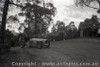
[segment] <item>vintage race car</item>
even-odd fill
[[[48,47],[46,48],[50,47],[50,41],[48,39],[38,38],[32,38],[26,43],[27,47],[38,47],[40,49],[44,46]]]

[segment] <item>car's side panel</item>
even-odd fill
[[[34,38],[30,39],[27,43],[27,46],[30,47],[38,47],[38,49],[41,45],[41,47],[45,46],[43,45],[48,46],[48,42],[47,39]]]

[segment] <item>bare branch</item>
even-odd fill
[[[100,0],[76,0],[76,5],[80,4],[78,5],[83,6],[84,6],[95,9],[99,9],[100,7]],[[99,8],[98,8],[94,6],[90,6],[90,3],[94,2],[95,1],[99,4]]]
[[[99,8],[93,7],[86,4],[83,4],[86,6],[90,8],[96,9],[100,9]]]
[[[18,7],[22,8],[24,6],[16,4],[11,2],[8,3],[11,4],[12,4]]]

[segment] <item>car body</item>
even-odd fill
[[[27,47],[38,47],[40,50],[43,46],[50,47],[50,41],[48,39],[40,38],[32,38],[26,43]]]

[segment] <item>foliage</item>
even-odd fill
[[[17,7],[19,10],[21,8],[22,9],[22,13],[18,15],[23,15],[24,16],[25,15],[26,16],[26,20],[29,25],[30,22],[34,22],[35,24],[35,31],[36,31],[35,35],[39,30],[40,32],[40,28],[43,28],[41,30],[43,30],[42,34],[43,33],[47,30],[47,29],[46,25],[47,27],[48,25],[51,21],[52,20],[52,16],[53,16],[55,12],[55,7],[54,9],[53,4],[47,3],[49,4],[43,4],[42,8],[39,4],[40,4],[42,0],[7,0],[3,1],[5,0],[0,0],[0,4],[1,2],[0,6],[0,10],[2,11],[3,14],[2,17],[3,15],[2,19],[1,28],[0,34],[1,34],[0,40],[0,44],[1,44],[1,42],[5,49],[7,47],[3,45],[6,44],[7,46],[7,43],[11,41],[8,41],[12,39],[8,39],[12,36],[8,35],[10,36],[7,36],[9,38],[6,38],[6,33],[7,34],[9,33],[5,32],[6,28],[6,23],[7,21],[6,20],[8,11],[11,11],[7,8],[10,7],[13,5]],[[16,16],[11,16],[7,19],[10,20],[15,21],[19,21]],[[0,52],[2,47],[3,46],[0,46]],[[3,8],[3,12],[2,10],[2,6]],[[4,5],[1,5],[2,3]],[[49,5],[47,6],[44,5]],[[3,50],[5,50],[4,48]],[[43,12],[40,12],[41,11]]]
[[[11,21],[13,22],[16,21],[14,22],[18,21],[19,22],[17,15],[13,16],[15,15],[12,15],[8,17],[7,20],[7,21]]]
[[[78,30],[75,25],[74,22],[75,21],[71,21],[67,27],[66,25],[66,38],[74,38],[78,37]]]
[[[65,26],[65,23],[61,21],[57,21],[57,22],[52,28],[51,35],[51,39],[54,40],[58,41],[59,40],[63,40],[71,38],[76,38],[78,35],[78,31],[76,27],[75,26],[73,21],[68,24],[70,25]]]
[[[55,14],[55,11],[56,9],[52,3],[48,2],[46,3],[45,1],[39,0],[21,0],[23,1],[17,0],[9,0],[9,4],[8,2],[9,8],[12,7],[13,7],[13,5],[17,7],[19,10],[20,8],[22,12],[17,15],[12,15],[8,17],[7,21],[11,21],[14,22],[18,21],[19,23],[19,20],[17,16],[19,15],[20,16],[25,16],[26,17],[25,22],[25,24],[27,24],[31,31],[30,32],[30,33],[35,34],[40,33],[38,35],[42,33],[45,34],[52,20],[52,18]],[[19,32],[20,30],[20,28],[25,27],[24,25],[20,25],[22,27],[19,28]],[[10,8],[9,11],[11,11]],[[4,4],[4,1],[3,2]]]
[[[33,4],[35,3],[32,4],[30,3],[26,3],[26,4],[22,9],[22,13],[21,13],[18,15],[26,16],[26,20],[25,21],[28,25],[29,28],[27,28],[31,30],[30,33],[31,34],[36,34],[34,35],[38,34],[36,35],[45,34],[48,28],[50,23],[51,23],[52,19],[52,17],[55,13],[55,9],[56,10],[54,6],[52,5],[54,4],[48,3],[44,3],[43,6],[39,6],[38,4],[40,3]],[[48,7],[45,6],[48,5]]]
[[[83,35],[87,37],[90,36],[97,36],[97,32],[100,27],[100,24],[96,15],[93,15],[90,19],[86,18],[83,23],[82,21],[79,25],[79,29],[80,31],[83,30]]]

